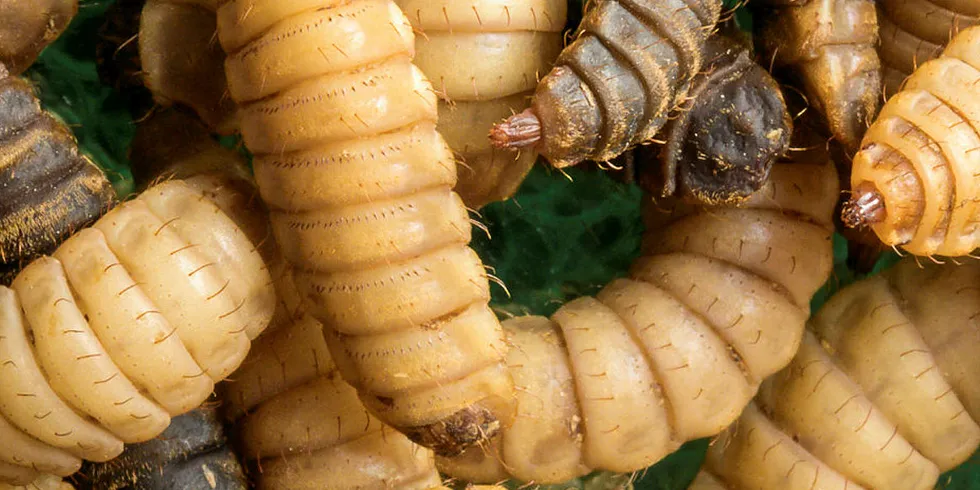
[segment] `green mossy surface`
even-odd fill
[[[475,229],[474,246],[508,290],[494,286],[493,308],[501,315],[550,314],[568,299],[597,292],[610,279],[624,275],[630,262],[638,255],[642,230],[639,188],[618,183],[608,173],[594,170],[571,169],[564,175],[540,166],[534,170],[514,200],[487,206],[476,219],[486,225],[492,239]],[[65,34],[45,52],[27,74],[37,88],[43,104],[64,119],[74,131],[84,152],[104,168],[121,197],[131,194],[133,186],[126,154],[135,126],[127,108],[127,100],[99,82],[95,66],[96,33],[111,0],[82,0],[80,12]],[[694,477],[707,447],[707,439],[690,443],[657,465],[635,475],[633,488],[655,490],[684,490]],[[845,267],[846,243],[839,236],[835,237],[835,271],[829,283],[814,297],[813,308],[818,308],[828,295],[859,277]],[[974,456],[970,461],[940,479],[938,487],[953,490],[980,489],[980,456]],[[601,490],[609,487],[610,475],[597,474],[556,488]],[[738,13],[739,26],[751,26],[751,17],[743,10]],[[880,262],[878,269],[894,263],[896,257],[889,255]],[[570,0],[572,13],[582,1]]]

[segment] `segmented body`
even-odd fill
[[[889,96],[898,93],[904,80],[915,71],[917,67],[939,56],[950,40],[961,30],[980,24],[980,3],[972,0],[879,0],[878,9],[881,41],[878,47],[878,52],[882,62],[885,93]]]
[[[8,76],[0,65],[0,192],[0,284],[8,284],[18,269],[36,256],[49,252],[73,231],[82,228],[103,214],[116,200],[114,190],[100,169],[79,153],[74,137],[64,125],[42,110],[30,84],[23,79]]]
[[[952,40],[942,56],[923,64],[905,83],[904,90],[890,99],[864,139],[861,151],[854,158],[851,178],[852,196],[845,213],[845,222],[852,226],[869,224],[884,244],[899,247],[915,255],[959,256],[968,254],[980,244],[980,188],[976,177],[980,171],[980,104],[976,96],[977,82],[980,78],[980,26],[963,31]]]
[[[492,124],[526,108],[532,92],[540,77],[548,72],[563,46],[562,33],[566,22],[567,4],[566,0],[530,0],[458,1],[396,0],[417,32],[415,63],[432,82],[440,97],[438,129],[461,162],[457,167],[459,178],[455,189],[470,208],[478,208],[490,202],[507,199],[515,192],[536,161],[537,154],[529,149],[518,154],[493,147],[487,137]]]
[[[27,483],[39,472],[65,476],[77,471],[82,459],[102,462],[119,455],[125,443],[143,442],[162,433],[172,417],[198,407],[212,393],[214,384],[228,376],[244,360],[250,341],[266,327],[273,313],[270,276],[252,244],[226,215],[190,186],[175,180],[152,188],[137,199],[118,206],[90,227],[72,235],[50,256],[39,258],[21,270],[9,288],[0,288],[0,416],[0,480]]]
[[[881,65],[875,50],[878,40],[878,24],[873,0],[763,0],[759,4],[766,8],[757,9],[756,22],[760,25],[758,39],[764,59],[771,60],[801,82],[810,104],[824,115],[832,135],[850,149],[856,149],[866,129],[876,114],[881,102]]]
[[[717,0],[597,0],[587,11],[572,43],[565,47],[552,70],[538,84],[529,112],[537,121],[536,149],[555,167],[565,167],[586,160],[609,161],[632,146],[652,139],[664,124],[670,111],[682,101],[692,78],[701,68],[704,42],[719,19],[722,3]],[[501,146],[515,146],[502,143],[511,138],[505,130],[499,131]]]
[[[255,156],[256,179],[263,198],[270,208],[274,233],[286,259],[295,266],[297,286],[312,308],[310,313],[324,324],[333,357],[372,413],[420,443],[449,455],[483,439],[511,418],[512,383],[501,361],[505,350],[500,324],[487,305],[490,295],[487,275],[478,256],[468,245],[472,230],[465,207],[452,188],[456,181],[455,160],[436,128],[437,98],[429,82],[412,61],[415,43],[410,22],[392,1],[280,0],[226,0],[218,5],[218,34],[227,55],[226,73],[232,98],[241,105],[241,125],[245,143]],[[426,345],[416,350],[389,350],[386,345]]]
[[[523,481],[559,482],[599,469],[625,473],[641,470],[663,458],[685,441],[718,433],[735,420],[755,393],[759,382],[783,368],[795,354],[809,313],[810,297],[829,275],[831,266],[831,215],[838,191],[835,172],[828,164],[776,164],[769,184],[738,209],[706,208],[677,205],[671,214],[651,202],[644,255],[634,263],[628,278],[613,281],[596,296],[569,301],[550,318],[526,317],[504,321],[511,347],[506,360],[517,387],[518,414],[513,425],[505,428],[487,453],[475,447],[458,458],[438,460],[441,471],[467,481],[492,482],[511,476]]]
[[[74,487],[60,478],[49,475],[42,475],[26,485],[11,485],[0,482],[0,490],[73,490]]]
[[[43,49],[60,36],[78,11],[78,0],[35,0],[30,2],[20,1],[5,1],[0,4],[0,63],[4,64],[12,74],[20,74],[32,64]]]
[[[176,489],[193,490],[248,490],[244,471],[228,444],[221,419],[213,406],[200,408],[174,418],[166,430],[156,438],[146,442],[128,445],[120,456],[106,463],[86,463],[79,474],[73,478],[79,490],[172,490]]]
[[[939,474],[968,459],[980,444],[980,392],[975,381],[980,365],[976,352],[980,347],[976,317],[980,302],[976,285],[980,277],[980,267],[974,264],[957,267],[922,266],[909,258],[890,271],[855,284],[837,293],[813,318],[799,354],[786,369],[764,383],[753,405],[709,447],[704,474],[695,489],[862,489],[924,490],[934,488]]]

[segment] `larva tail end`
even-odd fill
[[[844,203],[841,214],[841,218],[844,225],[850,228],[862,228],[885,221],[886,213],[884,200],[880,193],[871,184],[864,183],[855,188],[850,199]]]
[[[499,149],[514,149],[532,146],[538,143],[542,139],[541,122],[531,109],[527,109],[522,112],[511,116],[502,122],[495,125],[490,130],[489,137],[493,146]]]
[[[450,457],[458,455],[471,446],[486,443],[500,431],[501,423],[491,411],[485,408],[472,406],[459,411],[448,417],[432,424],[405,429],[405,434],[414,442],[420,445],[431,448],[437,456]]]

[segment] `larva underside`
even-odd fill
[[[975,385],[980,366],[976,353],[980,345],[975,318],[980,302],[975,285],[980,278],[980,268],[975,264],[941,267],[930,264],[924,267],[909,258],[886,273],[861,281],[837,293],[812,320],[802,348],[791,366],[764,383],[754,404],[710,446],[703,473],[693,488],[738,490],[745,488],[782,490],[885,488],[895,490],[925,490],[933,488],[941,471],[946,471],[967,459],[980,446],[980,393]]]
[[[152,188],[133,201],[120,205],[90,227],[73,235],[52,254],[32,262],[19,273],[9,288],[0,288],[0,414],[1,439],[16,443],[0,445],[0,469],[19,468],[14,474],[0,473],[0,479],[28,482],[35,471],[66,476],[80,468],[81,460],[106,461],[121,453],[124,443],[153,439],[168,426],[171,417],[198,407],[211,393],[215,382],[227,377],[248,353],[249,339],[258,336],[272,316],[271,307],[262,301],[271,287],[268,272],[249,241],[226,215],[187,185],[174,181]]]
[[[856,150],[866,129],[876,114],[881,102],[881,65],[875,50],[878,40],[878,24],[873,0],[763,0],[755,13],[760,32],[758,36],[762,56],[799,81],[812,106],[822,113],[833,136],[851,150]]]
[[[880,0],[877,5],[881,40],[878,46],[878,52],[882,63],[885,94],[886,98],[899,92],[905,79],[914,72],[917,67],[939,56],[949,41],[961,30],[980,24],[980,3],[970,0],[935,1],[925,0]]]
[[[115,192],[101,170],[87,158],[79,154],[76,142],[66,126],[42,110],[30,84],[21,78],[9,76],[0,64],[0,162],[0,270],[0,284],[9,284],[18,269],[38,255],[51,252],[57,244],[73,231],[88,225],[116,202]]]
[[[512,383],[501,362],[505,348],[499,323],[488,307],[489,284],[480,258],[468,246],[471,227],[465,207],[452,189],[456,181],[455,162],[442,137],[436,132],[436,96],[426,77],[413,65],[414,39],[410,23],[392,1],[279,0],[225,0],[218,5],[218,35],[228,55],[225,66],[231,97],[239,103],[244,141],[255,156],[256,179],[263,198],[270,208],[273,230],[287,260],[296,268],[296,282],[312,313],[330,332],[328,343],[345,379],[356,387],[370,412],[424,445],[450,455],[482,440],[511,419]],[[444,343],[410,356],[379,352],[369,368],[360,350],[375,344],[404,341],[430,333],[440,335]]]
[[[511,346],[506,359],[517,389],[518,413],[514,424],[505,428],[488,449],[472,448],[458,458],[437,460],[443,472],[467,481],[494,482],[509,477],[538,483],[561,482],[597,469],[628,473],[645,468],[672,452],[684,441],[717,433],[737,418],[761,380],[785,366],[795,353],[809,310],[809,299],[831,271],[831,215],[838,189],[835,171],[826,164],[776,164],[770,182],[741,208],[731,209],[676,205],[672,214],[650,201],[644,255],[634,263],[628,278],[613,281],[596,296],[570,301],[550,318],[526,317],[503,322]]]
[[[490,202],[507,199],[515,192],[536,161],[536,153],[529,150],[518,153],[493,148],[486,136],[493,124],[527,107],[531,93],[538,79],[548,71],[562,48],[562,31],[566,22],[567,1],[563,0],[529,0],[461,1],[396,0],[417,32],[415,63],[431,81],[440,98],[438,130],[442,134],[460,162],[457,167],[459,179],[454,189],[469,207],[477,209]]]
[[[851,179],[852,194],[843,211],[844,224],[854,227],[870,226],[885,245],[901,248],[915,255],[960,256],[970,254],[980,243],[980,211],[977,207],[980,194],[976,176],[980,171],[980,104],[975,96],[980,72],[980,26],[962,31],[950,42],[942,56],[924,64],[905,82],[904,90],[889,99],[862,142],[862,149],[854,158]]]

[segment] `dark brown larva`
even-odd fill
[[[960,30],[980,24],[980,3],[975,0],[879,0],[877,5],[881,41],[878,47],[878,53],[882,61],[885,95],[890,96],[898,93],[904,80],[920,65],[939,56],[948,43]]]
[[[980,392],[976,378],[980,372],[980,331],[975,320],[980,309],[980,265],[973,263],[957,267],[920,264],[909,258],[891,270],[841,290],[812,318],[802,348],[788,367],[763,383],[751,407],[709,447],[704,471],[693,489],[813,490],[854,489],[928,490],[935,487],[939,474],[967,460],[980,444]]]
[[[62,33],[78,10],[78,0],[8,0],[0,2],[0,60],[12,74],[16,75],[21,73],[33,63],[41,51]]]
[[[693,197],[703,202],[736,204],[746,199],[765,185],[773,164],[788,148],[793,125],[779,86],[766,70],[753,61],[748,47],[734,36],[718,34],[708,39],[705,46],[705,65],[693,81],[689,96],[690,103],[684,105],[673,115],[660,137],[667,141],[665,147],[643,146],[634,150],[639,182],[648,191],[655,195],[669,196],[675,193]]]
[[[865,131],[876,114],[881,102],[881,66],[875,49],[878,38],[878,23],[873,0],[761,0],[752,4],[758,5],[755,17],[761,54],[794,81],[801,83],[811,105],[824,115],[832,135],[850,149],[856,149]]]
[[[64,125],[42,109],[29,83],[17,77],[11,77],[0,65],[0,177],[0,284],[8,284],[22,264],[41,254],[47,253],[75,230],[82,228],[103,214],[116,200],[115,192],[101,170],[87,158],[79,153],[74,137]]]
[[[491,129],[491,138],[497,148],[514,148],[532,146],[556,168],[574,165],[584,160],[609,161],[630,147],[652,139],[666,122],[669,112],[681,102],[693,77],[699,72],[703,59],[703,44],[720,17],[721,2],[717,0],[597,0],[590,6],[572,42],[562,51],[553,70],[539,82],[529,109],[504,121]]]
[[[201,408],[172,419],[170,425],[158,438],[142,443],[127,445],[122,454],[107,463],[86,463],[73,479],[80,490],[244,490],[248,488],[243,470],[235,455],[228,446],[222,423],[215,408],[211,406]]]

